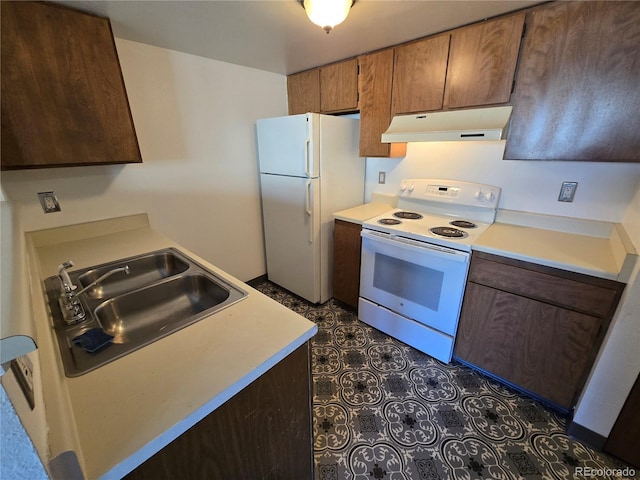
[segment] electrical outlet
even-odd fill
[[[44,213],[50,213],[57,212],[61,211],[61,208],[56,197],[55,192],[39,192],[38,195],[41,205],[43,209]]]
[[[11,361],[11,368],[16,378],[18,383],[22,390],[32,411],[35,407],[33,377],[33,366],[28,357],[23,355],[24,356],[18,357]]]
[[[385,184],[386,182],[386,172],[382,171],[379,172],[378,183],[381,184]]]
[[[578,184],[578,182],[563,182],[561,188],[559,196],[557,201],[564,202],[573,202],[573,201]]]

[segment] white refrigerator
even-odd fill
[[[267,273],[269,280],[314,303],[324,303],[332,297],[333,244],[333,212],[362,204],[364,199],[365,159],[359,157],[359,119],[310,113],[305,114],[257,120],[257,133],[262,209],[266,253]]]

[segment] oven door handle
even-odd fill
[[[387,245],[411,251],[420,251],[440,258],[452,261],[463,262],[468,262],[469,258],[469,253],[460,251],[426,243],[390,234],[381,233],[364,229],[361,232],[361,237],[376,242],[380,242]]]

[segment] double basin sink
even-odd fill
[[[147,345],[215,313],[224,308],[245,298],[248,293],[218,276],[175,248],[168,248],[71,272],[69,276],[78,291],[85,288],[114,268],[129,266],[129,274],[120,273],[112,275],[77,296],[86,313],[85,319],[73,325],[66,324],[58,301],[63,290],[58,275],[45,279],[45,289],[66,375],[70,377],[79,376]],[[112,343],[92,353],[75,344],[73,339],[97,327],[113,337]]]

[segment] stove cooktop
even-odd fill
[[[363,223],[363,227],[368,229],[469,252],[473,243],[494,221],[501,194],[501,188],[495,186],[456,180],[428,179],[403,179],[399,187],[398,207]]]
[[[492,224],[461,218],[456,216],[436,215],[419,212],[411,212],[404,209],[394,209],[363,222],[364,228],[425,242],[466,251],[470,251],[472,243]],[[410,212],[414,215],[406,215]]]

